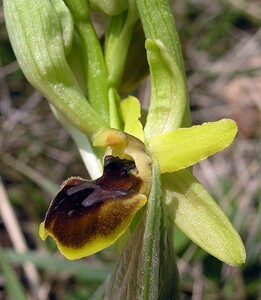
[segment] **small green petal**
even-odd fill
[[[233,120],[227,119],[223,119],[215,122],[204,123],[201,125],[193,126],[189,128],[180,128],[176,130],[153,137],[149,142],[149,148],[154,157],[158,160],[160,167],[162,173],[177,171],[188,167],[222,150],[231,144],[237,132],[237,125]]]
[[[134,136],[142,141],[144,141],[144,134],[141,122],[139,120],[141,116],[141,109],[139,100],[135,97],[133,96],[129,96],[121,102],[120,107],[121,116],[124,123],[124,132],[125,132]]]
[[[172,174],[166,174],[162,175],[162,184],[165,191],[164,197],[171,221],[181,230],[194,242],[206,251],[217,258],[226,263],[233,266],[238,266],[244,263],[246,255],[244,246],[240,237],[233,227],[228,219],[221,209],[206,190],[188,170],[183,170]]]

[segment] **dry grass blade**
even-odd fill
[[[9,200],[5,188],[0,180],[0,213],[4,223],[7,231],[14,246],[14,248],[17,252],[22,253],[26,252],[28,249],[25,239],[22,232],[18,221]],[[32,292],[33,299],[39,299],[38,294],[39,289],[40,285],[39,280],[39,275],[36,269],[32,263],[24,263],[23,268]]]

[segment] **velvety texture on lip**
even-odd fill
[[[44,228],[59,241],[62,245],[72,248],[80,248],[100,236],[108,236],[114,231],[116,227],[126,219],[130,213],[136,210],[138,203],[135,201],[125,205],[126,200],[139,193],[142,182],[140,178],[135,175],[137,171],[134,161],[132,161],[111,156],[106,156],[104,166],[104,172],[102,176],[96,180],[90,181],[75,177],[67,180],[51,204],[46,216]]]

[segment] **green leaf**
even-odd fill
[[[21,265],[26,262],[31,262],[38,268],[42,270],[58,272],[66,271],[67,272],[69,271],[72,275],[83,280],[91,282],[101,282],[107,278],[110,274],[109,270],[102,268],[96,267],[86,262],[73,261],[69,261],[50,254],[40,254],[36,252],[32,251],[28,251],[25,253],[18,253],[11,249],[2,249],[6,257],[7,261]],[[11,299],[17,299],[15,296]]]
[[[147,55],[150,68],[151,84],[151,97],[145,130],[145,135],[148,140],[152,137],[162,133],[171,131],[180,127],[182,123],[187,102],[187,89],[185,80],[183,74],[168,48],[163,44],[161,40],[147,40],[146,43]]]
[[[237,125],[233,120],[227,119],[224,119],[214,122],[203,123],[202,125],[193,126],[189,128],[180,128],[174,131],[166,133],[153,137],[149,142],[149,148],[153,155],[159,163],[160,167],[162,173],[169,172],[173,172],[188,167],[229,146],[233,140],[237,132]]]
[[[109,282],[105,298],[106,300],[119,299],[131,300],[134,299],[146,299],[150,300],[167,299],[171,300],[178,299],[178,277],[175,259],[172,247],[172,231],[170,225],[164,216],[164,208],[162,204],[162,195],[159,169],[155,160],[153,164],[152,181],[152,189],[148,200],[147,207],[136,229],[123,252],[120,258],[116,269]]]
[[[206,190],[188,170],[184,170],[171,174],[162,174],[162,184],[164,191],[164,198],[171,221],[181,230],[194,242],[206,251],[217,258],[226,263],[233,266],[238,266],[244,263],[246,254],[244,246],[240,237],[226,216],[221,209],[208,193]]]
[[[17,276],[11,268],[9,264],[5,254],[4,254],[2,249],[0,246],[0,266],[5,279],[6,288],[8,297],[8,299],[25,300],[26,298],[25,292]]]

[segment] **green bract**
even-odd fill
[[[55,108],[63,114],[65,118],[77,128],[89,135],[91,135],[102,127],[107,127],[107,123],[89,103],[81,89],[67,61],[66,57],[72,37],[72,18],[70,12],[62,0],[50,1],[41,1],[15,0],[13,1],[4,1],[4,6],[6,22],[8,31],[13,48],[18,61],[23,71],[27,78],[50,102]]]

